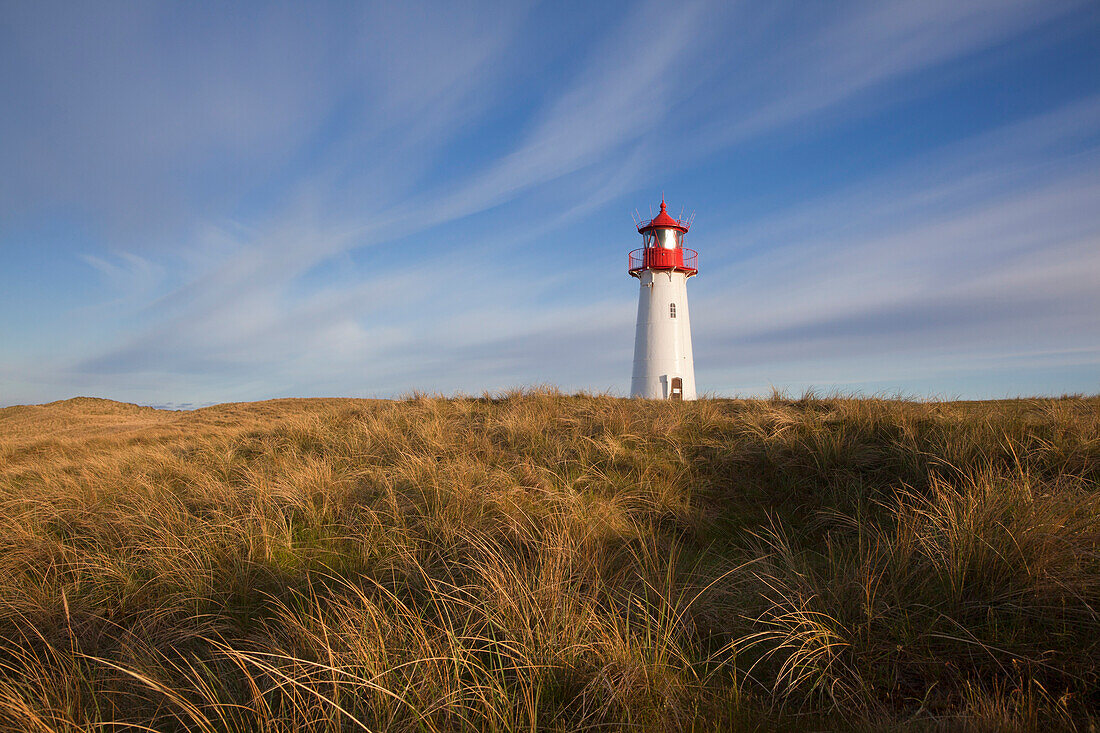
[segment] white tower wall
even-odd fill
[[[668,399],[674,377],[682,378],[683,400],[695,400],[696,396],[690,324],[686,284],[688,278],[687,273],[673,270],[654,270],[646,268],[639,271],[640,289],[631,389],[631,396],[655,399]],[[674,318],[669,304],[675,304]]]

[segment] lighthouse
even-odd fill
[[[652,399],[695,400],[696,394],[686,282],[697,273],[697,252],[683,247],[683,239],[691,224],[669,216],[663,199],[658,215],[637,228],[643,239],[643,247],[630,252],[628,256],[628,273],[640,281],[639,298],[631,388],[631,396]]]

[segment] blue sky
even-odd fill
[[[288,4],[0,2],[0,406],[91,395],[149,404],[188,405],[289,396],[396,396],[411,390],[472,393],[538,384],[625,394],[629,381],[638,285],[625,272],[626,252],[639,245],[630,214],[648,215],[664,193],[672,210],[697,213],[687,244],[700,252],[700,275],[689,284],[699,391],[746,396],[784,389],[981,398],[1100,391],[1100,5],[1094,2],[921,0],[917,2],[713,3]]]

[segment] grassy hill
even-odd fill
[[[716,729],[1089,729],[1100,715],[1100,397],[977,403],[918,403],[868,399],[716,400],[671,404],[539,392],[490,399],[282,400],[173,412],[90,399],[0,409],[0,728],[37,731],[186,730],[210,731]]]

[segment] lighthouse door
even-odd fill
[[[673,377],[671,380],[669,399],[676,401],[682,401],[683,397],[682,377]]]

